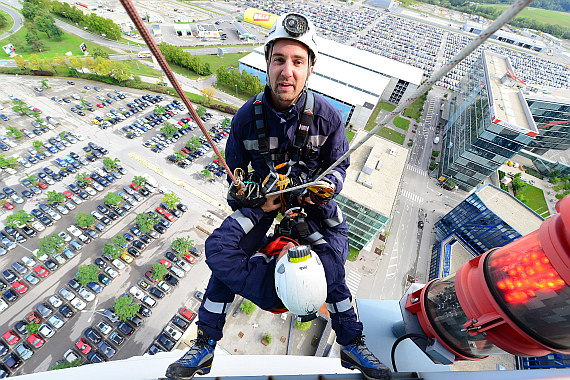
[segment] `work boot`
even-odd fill
[[[210,372],[213,359],[216,342],[205,333],[199,329],[197,339],[192,341],[193,345],[180,359],[173,363],[167,368],[166,377],[177,380],[185,380],[192,379],[196,373],[203,375]]]
[[[388,380],[392,378],[391,370],[376,358],[372,352],[365,345],[363,335],[359,335],[349,344],[341,347],[341,363],[343,367],[350,369],[359,369],[367,380],[376,379]]]

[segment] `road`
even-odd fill
[[[1,9],[10,15],[14,21],[14,23],[8,32],[6,32],[0,35],[0,40],[4,39],[5,38],[19,30],[22,25],[24,21],[23,18],[20,13],[13,9],[12,7],[13,5],[10,6],[0,3],[0,9]]]

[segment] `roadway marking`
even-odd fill
[[[413,201],[421,204],[422,202],[423,204],[423,197],[419,196],[420,195],[415,194],[403,189],[402,191],[402,195],[407,198]]]
[[[426,171],[416,166],[409,164],[406,165],[407,169],[411,171],[426,177],[428,176]]]
[[[361,280],[362,275],[361,275],[356,272],[352,270],[350,270],[348,274],[348,276],[346,276],[345,281],[353,297],[353,299],[356,294]]]

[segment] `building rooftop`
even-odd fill
[[[569,104],[570,104],[570,90],[566,89],[541,86],[531,85],[533,86],[527,86],[523,92],[524,97],[527,99],[541,99]]]
[[[482,54],[487,82],[487,89],[489,98],[491,117],[493,123],[498,124],[515,131],[531,136],[536,136],[538,131],[522,93],[521,88],[525,85],[516,76],[515,72],[509,61],[508,57],[486,51]]]
[[[509,194],[493,186],[485,185],[480,188],[475,192],[480,199],[485,203],[487,207],[499,217],[522,235],[526,235],[538,229],[543,221],[541,217],[521,202]]]
[[[399,145],[378,136],[372,136],[364,145],[350,155],[351,164],[347,171],[346,179],[341,194],[346,197],[360,203],[364,200],[367,207],[388,217],[391,215],[391,211],[397,195],[399,183],[406,163],[408,150]],[[360,130],[353,138],[352,143],[359,141],[368,132]],[[363,173],[363,169],[371,174]]]
[[[196,26],[199,31],[212,31],[216,32],[218,31],[216,26],[212,24],[201,24],[203,25],[197,24]]]

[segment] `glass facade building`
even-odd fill
[[[388,224],[389,218],[339,194],[335,199],[346,219],[348,226],[348,237],[350,246],[358,250],[360,250],[372,241]]]
[[[439,176],[447,179],[451,178],[460,189],[470,191],[477,187],[503,164],[531,142],[534,138],[524,133],[519,129],[510,128],[494,117],[491,107],[498,107],[502,109],[503,105],[494,105],[494,101],[490,97],[492,93],[485,65],[485,53],[475,62],[462,79],[457,90],[453,92],[448,103],[450,117],[444,129],[444,133],[441,164]]]
[[[520,232],[510,225],[489,208],[479,195],[479,192],[484,191],[488,185],[499,191],[503,191],[489,184],[482,187],[468,197],[436,223],[436,242],[432,250],[429,273],[429,281],[451,273],[445,273],[445,267],[449,268],[449,252],[454,240],[460,241],[463,246],[475,256],[478,256],[493,248],[503,246],[523,236]],[[512,202],[517,202],[523,207],[528,208],[517,199],[511,196]],[[537,214],[532,212],[540,220],[544,219]]]
[[[562,150],[566,150],[570,148],[570,92],[566,100],[550,98],[535,98],[531,95],[527,95],[526,99],[533,118],[539,130],[539,135],[529,145],[526,149],[538,154],[546,153],[549,149]]]

